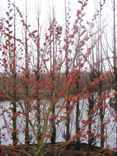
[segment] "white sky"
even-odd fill
[[[45,21],[49,16],[50,18],[50,12],[53,10],[49,8],[55,7],[53,8],[55,8],[55,14],[60,23],[63,23],[64,19],[64,1],[66,0],[27,0],[28,6],[28,16],[30,17],[27,17],[33,21],[35,19],[36,13],[39,7],[37,6],[42,6],[40,7],[41,9],[41,18],[42,22],[46,22]],[[78,7],[78,5],[77,0],[68,0],[66,1],[70,1],[70,5],[72,12],[71,10],[72,19],[74,16],[74,14],[76,10]],[[0,0],[0,11],[1,15],[3,15],[7,7],[7,0]],[[16,0],[16,4],[23,13],[25,12],[25,0]],[[93,6],[94,0],[89,0],[88,9],[87,7],[88,11],[87,18],[92,14],[94,9],[93,10]],[[13,1],[15,0],[10,0]]]
[[[50,18],[50,13],[52,10],[52,5],[55,9],[55,15],[58,21],[62,24],[64,20],[64,2],[65,0],[27,0],[27,1],[28,5],[28,20],[34,24],[36,22],[35,19],[37,12],[37,11],[40,6],[41,10],[41,22],[43,26],[46,22],[48,18],[49,16]],[[93,14],[94,14],[94,10],[97,6],[97,4],[94,9],[94,5],[95,3],[99,4],[99,2],[100,0],[88,0],[88,5],[85,10],[86,14],[86,18],[88,21]],[[77,1],[79,0],[66,0],[69,1],[70,2],[70,6],[72,11],[71,12],[72,18],[74,18],[75,12],[77,8],[78,10],[78,5]],[[0,0],[0,17],[4,15],[5,11],[7,8],[7,0]],[[25,2],[26,0],[15,0],[16,1],[16,4],[23,14],[25,11]],[[105,3],[108,3],[104,9],[105,10],[104,13],[106,15],[104,15],[106,19],[110,16],[110,10],[112,10],[108,7],[111,7],[111,1],[113,0],[106,0],[107,2]],[[13,2],[14,0],[10,0]],[[103,0],[100,1],[104,2],[103,1]]]
[[[28,5],[28,22],[33,28],[34,30],[37,25],[37,23],[36,18],[38,9],[41,8],[40,11],[41,12],[40,19],[40,24],[42,28],[47,27],[47,23],[49,18],[52,14],[52,7],[54,7],[55,13],[56,18],[60,25],[63,25],[64,21],[64,4],[65,0],[27,0],[27,1]],[[112,10],[111,12],[112,4],[112,0],[106,0],[106,5],[104,6],[103,13],[104,25],[105,23],[108,27],[107,29],[110,35],[111,32],[112,34]],[[89,21],[89,23],[93,14],[94,16],[94,9],[98,7],[99,3],[100,0],[88,0],[88,5],[85,9],[85,13],[86,13],[85,17],[86,21]],[[78,8],[79,7],[77,1],[79,0],[68,0],[66,1],[70,2],[71,12],[71,18],[74,22],[76,12],[75,12]],[[5,16],[5,12],[7,8],[7,1],[9,0],[0,0],[0,18]],[[25,2],[26,0],[15,0],[16,1],[16,6],[20,9],[22,13],[25,13]],[[14,0],[10,0],[13,2]],[[96,4],[95,6],[94,8],[94,4]],[[101,0],[102,2],[104,1],[102,0]]]
[[[51,18],[52,13],[52,9],[53,7],[55,11],[55,15],[59,24],[62,25],[63,25],[64,21],[64,4],[65,0],[27,0],[27,1],[28,7],[28,22],[32,27],[34,30],[37,25],[37,23],[36,19],[38,8],[40,11],[41,12],[40,19],[40,24],[43,28],[44,30],[46,26],[47,28],[47,23],[50,16]],[[110,35],[110,32],[112,35],[112,10],[111,12],[112,4],[112,0],[106,0],[106,4],[103,9],[103,13],[104,25],[105,23],[108,27],[107,28],[107,35]],[[94,9],[97,9],[100,0],[90,0],[88,1],[88,5],[85,9],[85,19],[90,22],[92,15],[94,15]],[[71,12],[71,20],[73,20],[74,22],[76,12],[75,12],[78,8],[79,7],[77,1],[78,0],[68,0],[66,1],[70,2]],[[4,17],[5,16],[5,12],[7,8],[7,0],[0,0],[0,17]],[[16,6],[20,9],[22,13],[25,13],[25,2],[26,0],[15,0],[16,1]],[[113,40],[109,37],[108,38],[109,40]],[[10,0],[13,2],[14,0]],[[94,8],[94,4],[96,4],[95,6]],[[101,0],[102,2],[104,1],[102,0]],[[40,7],[42,9],[39,9]]]

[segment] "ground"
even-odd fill
[[[55,149],[53,150],[49,150],[51,151],[47,153],[43,156],[117,156],[117,153],[111,152],[113,151],[108,151],[104,149],[103,150],[98,148],[97,149],[95,148],[94,147],[93,151],[90,151],[86,148],[83,147],[79,150],[81,151],[76,150],[69,148],[71,149],[65,149],[61,151],[61,150],[62,149],[55,150]],[[9,150],[9,148],[7,147],[1,147],[0,150],[0,156],[27,156],[27,155],[20,152],[17,152],[13,150]],[[22,151],[22,149],[18,150],[20,149],[17,150]],[[60,151],[62,153],[60,154]],[[61,155],[57,155],[59,154]]]

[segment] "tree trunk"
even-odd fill
[[[17,140],[18,142],[17,138],[18,140],[17,135],[17,119],[16,115],[17,109],[16,108],[17,102],[16,104],[17,99],[16,90],[16,38],[15,40],[16,36],[16,19],[15,6],[14,9],[14,45],[13,58],[12,62],[13,68],[12,72],[13,80],[13,101],[12,99],[13,103],[12,101],[13,109],[12,108],[13,117],[13,131],[12,135],[13,143],[14,146],[17,145]],[[15,4],[15,0],[14,1],[14,6]]]
[[[80,124],[79,126],[80,118],[79,120],[80,115],[79,102],[78,100],[76,107],[76,135],[80,130]],[[80,138],[76,138],[77,146],[78,151],[80,148],[80,143],[81,145]],[[76,82],[76,88],[78,94],[79,91],[79,82]],[[78,79],[79,81],[79,76]]]
[[[92,96],[92,97],[88,99],[89,104],[88,117],[88,123],[89,121],[88,128],[88,149],[91,150],[92,150],[92,145],[94,141],[94,137],[92,135],[92,122],[93,112],[92,112],[94,105],[94,96]]]
[[[51,124],[52,132],[51,143],[54,144],[56,143],[56,130],[55,119],[51,119]],[[52,111],[52,115],[55,115],[55,104],[53,103]]]

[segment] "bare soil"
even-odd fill
[[[98,149],[94,149],[93,151],[89,151],[85,149],[81,149],[80,151],[71,149],[66,149],[61,151],[60,149],[58,150],[52,150],[49,152],[48,152],[43,156],[58,156],[58,154],[60,154],[59,156],[117,156],[117,153],[110,151]],[[12,150],[8,150],[10,149],[7,147],[2,148],[4,147],[0,148],[0,156],[27,156],[27,155],[22,153],[22,152],[22,149],[18,150],[20,151],[21,151],[21,152],[17,152]]]

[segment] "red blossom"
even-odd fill
[[[52,135],[50,133],[46,133],[44,136],[45,138],[50,139]]]
[[[51,114],[50,117],[50,119],[56,119],[58,117],[54,114]]]

